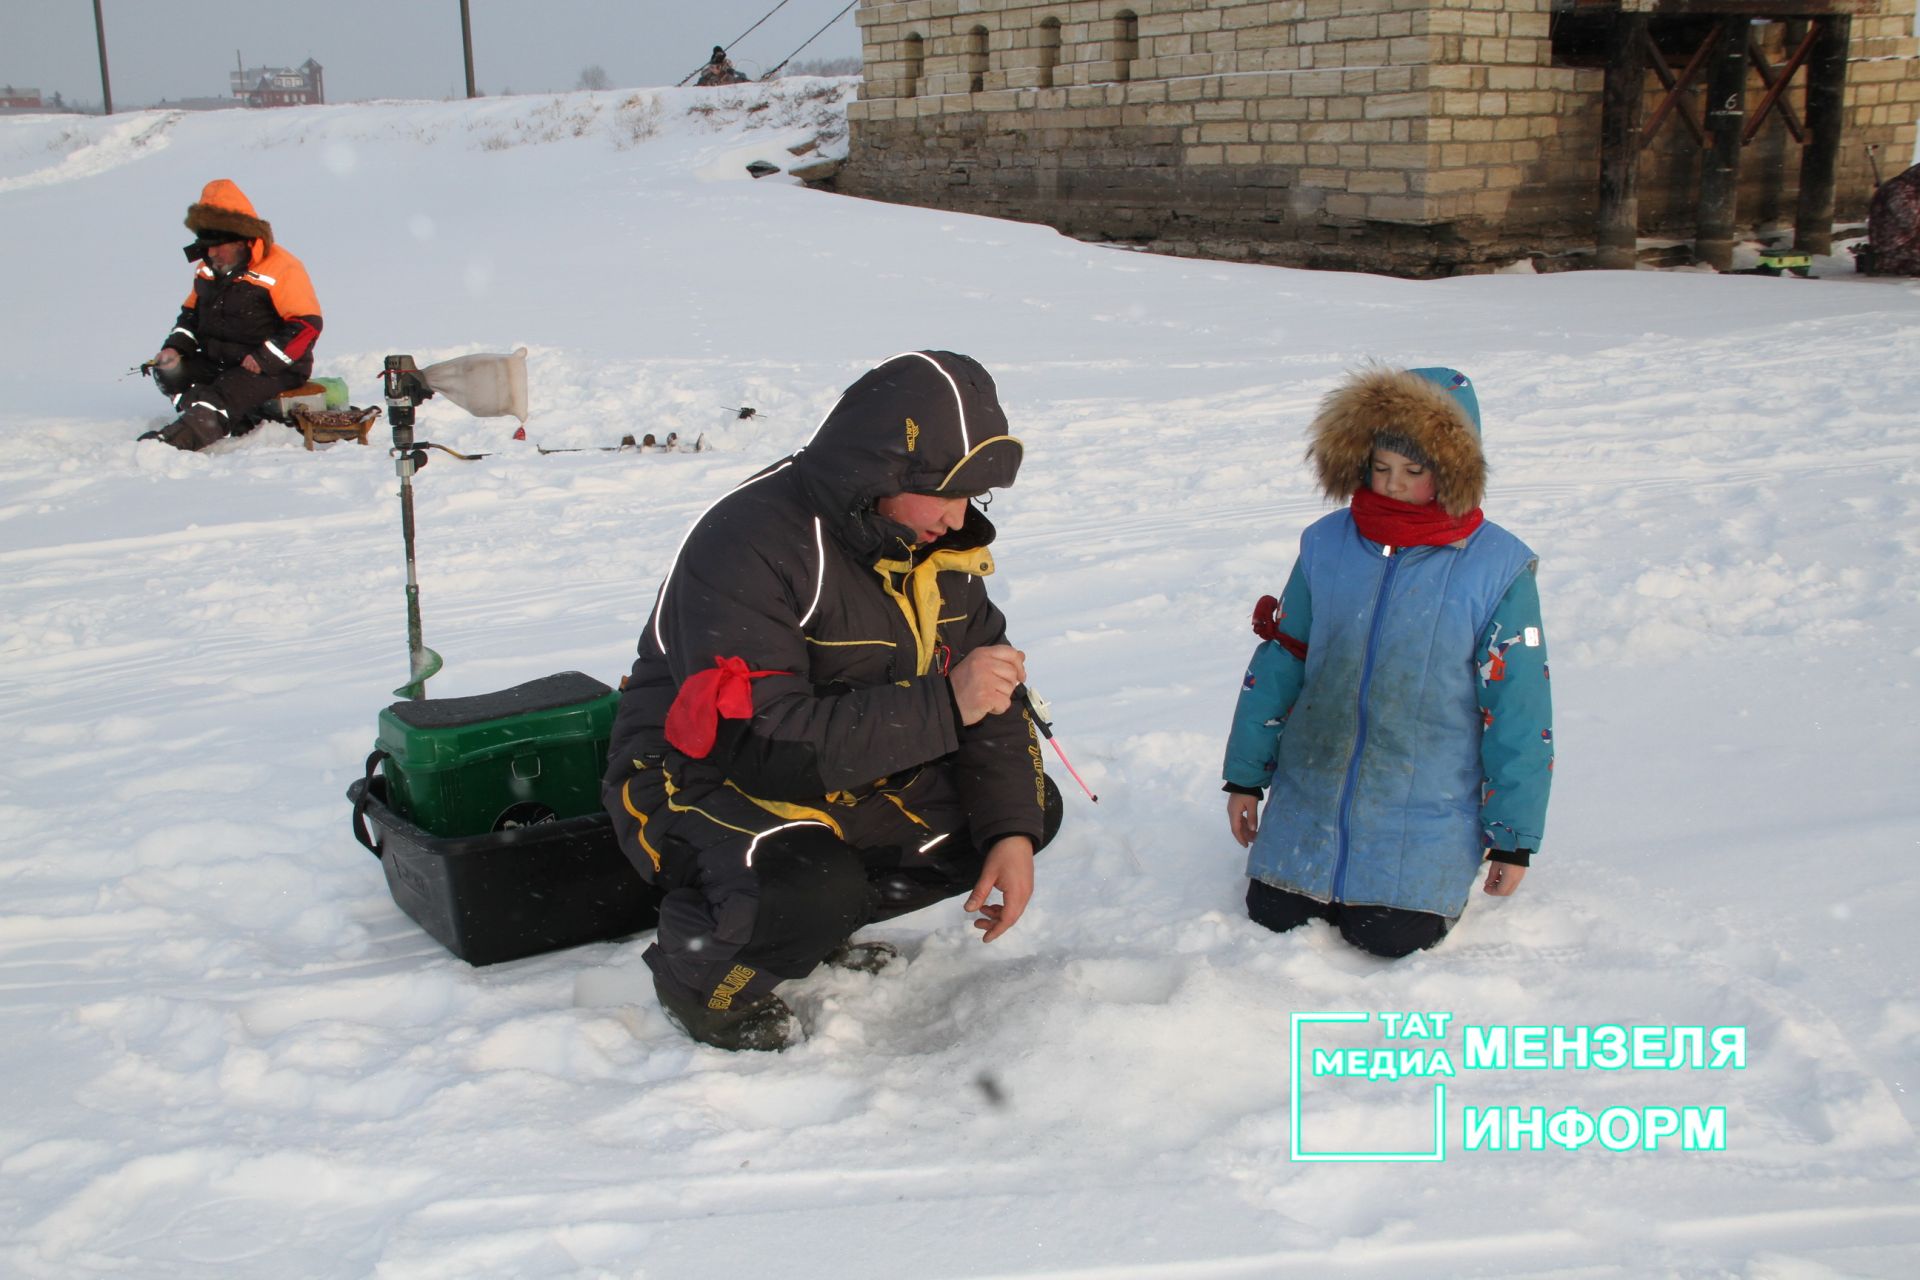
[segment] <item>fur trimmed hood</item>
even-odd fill
[[[252,203],[236,184],[227,179],[216,179],[206,184],[198,201],[189,207],[184,224],[200,240],[216,237],[238,237],[260,242],[259,249],[262,253],[273,245],[273,233],[270,223],[259,217]]]
[[[1467,376],[1447,367],[1405,370],[1373,365],[1360,371],[1325,397],[1309,429],[1307,457],[1326,496],[1346,502],[1364,485],[1377,434],[1398,435],[1425,455],[1435,480],[1436,501],[1450,516],[1459,517],[1480,506],[1485,494],[1487,468],[1480,441],[1477,398]]]

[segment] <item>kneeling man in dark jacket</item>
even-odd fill
[[[848,389],[804,448],[743,482],[696,521],[667,573],[619,706],[602,794],[628,858],[664,892],[657,941],[644,953],[665,1011],[695,1039],[730,1049],[780,1049],[798,1036],[790,1010],[773,989],[819,965],[885,958],[846,940],[860,926],[962,894],[989,942],[1013,926],[1032,895],[1034,855],[1058,830],[1060,795],[1044,774],[1036,731],[1022,699],[1023,655],[1007,643],[1004,618],[985,592],[994,528],[970,499],[1013,483],[1022,457],[985,369],[968,357],[936,351],[901,354],[870,371]]]

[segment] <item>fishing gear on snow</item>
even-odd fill
[[[415,406],[434,395],[410,355],[388,355],[383,365],[383,387],[392,435],[391,453],[400,482],[400,497],[406,568],[406,594],[410,682],[394,690],[395,696],[415,700],[424,699],[426,681],[444,665],[440,655],[423,644],[415,552],[415,518],[411,476],[427,462],[425,448],[414,439]]]
[[[376,745],[348,792],[354,838],[380,859],[391,896],[402,910],[453,954],[476,966],[629,935],[656,923],[658,898],[621,852],[598,794],[619,693],[580,671],[557,673],[491,693],[429,701],[425,685],[444,663],[423,641],[416,567],[412,479],[433,449],[468,457],[415,436],[416,407],[439,392],[477,416],[525,415],[524,348],[509,356],[469,356],[420,369],[409,354],[387,355],[381,374],[400,494],[405,557],[410,680],[379,715]]]
[[[1095,804],[1100,799],[1088,786],[1071,763],[1053,734],[1050,704],[1024,683],[1015,689],[1025,703],[1042,736],[1046,739],[1076,782]]]

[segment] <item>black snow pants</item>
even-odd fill
[[[742,855],[721,845],[684,859],[667,856],[657,939],[642,956],[658,978],[706,1004],[715,998],[744,1003],[771,992],[780,981],[804,977],[863,925],[898,916],[971,891],[987,859],[963,828],[927,847],[855,848],[821,825],[805,822],[763,835],[743,857],[750,884],[741,884]],[[1036,849],[1051,843],[1062,820],[1062,798],[1051,777],[1045,780],[1044,830]]]
[[[301,363],[277,373],[251,373],[241,366],[223,367],[200,352],[184,356],[170,374],[154,369],[154,381],[180,415],[160,432],[159,439],[182,450],[197,451],[223,438],[245,434],[260,422],[259,407],[280,393],[303,385],[308,379]]]

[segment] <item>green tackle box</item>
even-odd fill
[[[587,943],[617,939],[654,927],[658,898],[621,851],[597,792],[619,694],[581,672],[563,672],[501,691],[472,697],[394,703],[378,716],[378,745],[349,789],[354,837],[380,859],[394,902],[454,955],[478,967]]]
[[[437,837],[478,835],[600,812],[599,789],[619,695],[605,684],[580,672],[562,672],[497,692],[467,697],[395,702],[379,714],[377,736],[388,805],[394,813]]]

